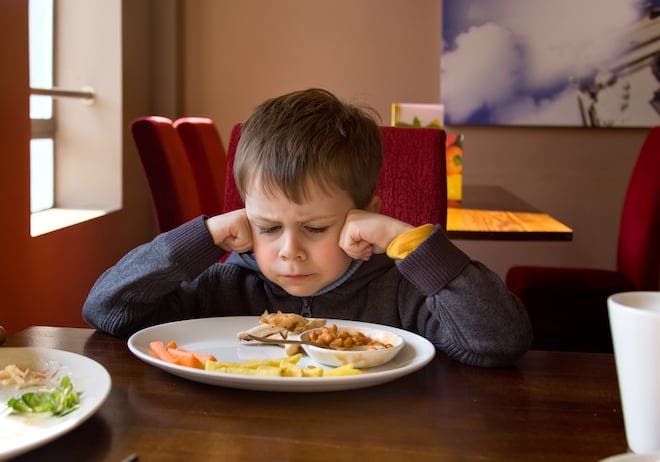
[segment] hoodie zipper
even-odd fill
[[[307,297],[303,299],[302,314],[302,316],[306,317],[310,317],[312,316],[311,307],[312,298],[311,297]]]

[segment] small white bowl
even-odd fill
[[[381,348],[370,350],[350,350],[352,349],[339,350],[324,348],[306,344],[301,345],[307,355],[317,362],[322,364],[336,367],[351,363],[355,368],[367,368],[379,366],[386,363],[391,360],[397,355],[404,345],[404,341],[402,337],[390,331],[368,328],[343,327],[338,325],[339,330],[354,333],[360,332],[372,339],[379,342],[392,345],[390,348]],[[322,328],[307,330],[299,335],[302,340],[309,341],[309,333],[321,330]]]

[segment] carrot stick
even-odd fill
[[[176,364],[176,360],[169,354],[164,345],[162,341],[154,341],[149,344],[150,348],[150,352],[152,352],[154,356],[164,361]]]
[[[183,348],[177,348],[178,352],[179,351],[190,353],[197,357],[197,359],[202,363],[206,363],[204,362],[208,360],[217,361],[217,359],[212,355],[207,353],[203,353],[191,351]]]
[[[168,348],[167,353],[172,356],[175,360],[177,364],[190,367],[199,368],[204,368],[203,364],[193,353],[185,351],[181,351],[180,349]]]
[[[174,340],[170,340],[166,345],[166,347],[162,341],[154,341],[149,343],[149,354],[152,356],[167,362],[184,366],[196,368],[203,368],[207,360],[217,361],[213,355],[205,353],[195,352],[185,349],[179,348]]]
[[[214,355],[203,353],[201,353],[193,352],[193,354],[202,364],[206,364],[204,363],[209,360],[213,361],[217,361],[217,360]]]

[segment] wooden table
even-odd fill
[[[56,348],[86,355],[105,366],[113,378],[112,390],[107,401],[92,418],[68,434],[17,459],[27,461],[61,460],[88,461],[121,461],[134,452],[141,461],[218,460],[267,461],[474,461],[594,461],[626,451],[626,445],[613,355],[536,351],[528,352],[513,369],[488,369],[464,366],[440,354],[422,370],[387,384],[358,390],[321,393],[284,393],[247,391],[202,384],[174,376],[138,360],[127,349],[126,342],[88,329],[33,327],[10,336],[6,346],[34,346]]]
[[[464,185],[463,190],[463,200],[459,203],[450,203],[447,212],[447,234],[450,239],[491,240],[558,240],[571,241],[573,230],[551,216],[536,209],[499,186],[478,186]]]

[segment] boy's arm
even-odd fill
[[[509,292],[500,278],[481,263],[473,261],[450,241],[438,226],[426,225],[416,228],[393,218],[362,210],[350,211],[340,237],[340,245],[351,258],[368,260],[373,254],[387,252],[389,257],[395,259],[398,270],[409,283],[410,294],[399,294],[399,300],[403,300],[399,314],[404,328],[419,332],[451,356],[464,363],[483,366],[497,366],[509,364],[527,351],[531,342],[531,326],[525,308],[515,296]],[[425,296],[424,306],[419,305],[419,291]]]
[[[199,306],[191,289],[198,283],[195,279],[221,257],[224,252],[215,245],[205,225],[203,216],[186,223],[171,231],[157,236],[154,240],[131,251],[99,278],[93,287],[83,307],[83,318],[96,328],[116,336],[126,336],[139,329],[156,323],[193,317],[198,314]]]
[[[402,275],[426,296],[426,307],[412,306],[402,307],[400,313],[404,327],[420,332],[452,357],[464,363],[482,366],[497,366],[508,365],[527,351],[531,342],[531,325],[524,306],[507,288],[497,275],[482,264],[472,260],[452,243],[439,228],[435,227],[431,234],[404,258],[395,262]],[[412,296],[403,299],[413,300]]]

